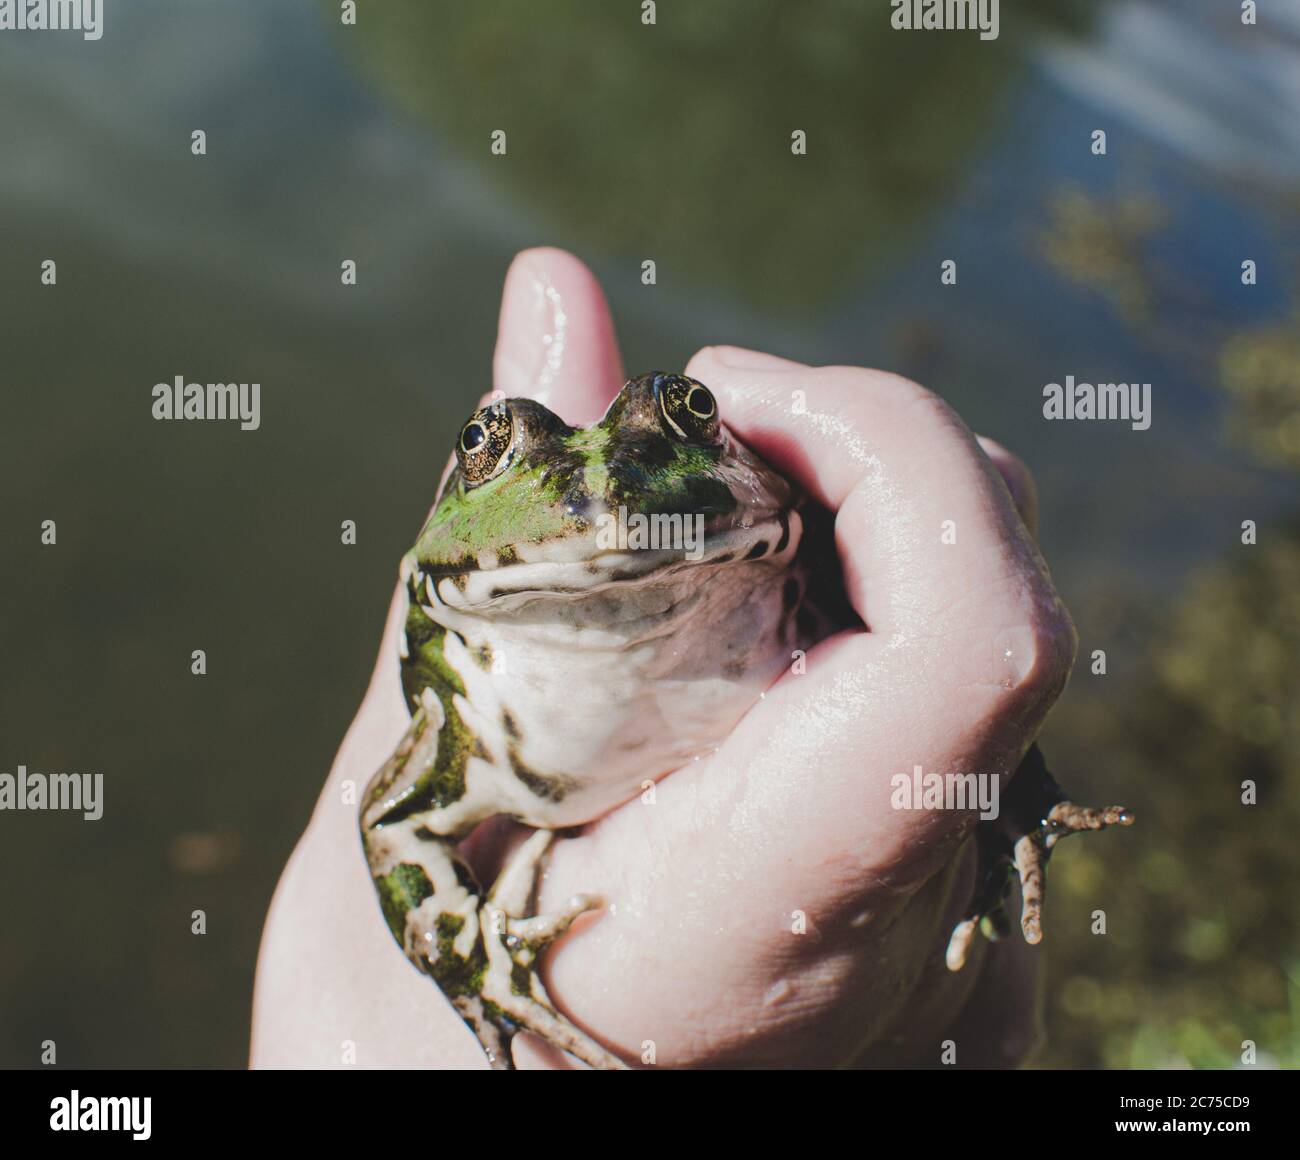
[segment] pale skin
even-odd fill
[[[1075,632],[1034,545],[1035,491],[1025,466],[994,442],[976,438],[935,394],[895,375],[852,367],[811,367],[754,351],[717,345],[697,352],[684,371],[712,388],[725,422],[751,448],[836,515],[836,540],[850,598],[871,631],[842,632],[810,650],[803,675],[786,674],[740,723],[720,749],[661,780],[651,805],[637,798],[553,845],[537,899],[541,912],[559,912],[574,893],[599,894],[608,906],[581,918],[545,958],[541,975],[552,998],[578,1026],[633,1066],[735,1066],[936,1065],[948,1039],[961,1066],[1009,1066],[1023,1061],[1038,1043],[1038,949],[1016,938],[975,946],[963,972],[947,971],[943,949],[970,896],[975,866],[970,814],[891,809],[891,778],[914,769],[1010,774],[1065,684],[1075,654]],[[408,724],[397,675],[397,602],[393,602],[371,684],[273,900],[258,963],[251,1056],[254,1067],[487,1067],[480,1046],[438,990],[396,948],[380,914],[357,834],[357,797]],[[532,396],[575,425],[597,419],[625,379],[611,319],[596,279],[576,258],[554,249],[519,254],[506,278],[493,383],[506,396]],[[485,883],[528,831],[499,821],[471,839],[471,858]],[[519,1067],[566,1067],[564,1055],[523,1034],[513,1044]],[[449,444],[453,433],[429,432],[430,441]]]

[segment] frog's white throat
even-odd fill
[[[585,559],[536,559],[410,584],[427,616],[448,629],[442,644],[445,663],[461,676],[465,692],[455,700],[465,724],[482,747],[466,766],[470,793],[492,793],[494,807],[533,825],[560,826],[589,821],[662,775],[715,748],[760,695],[787,669],[800,642],[798,614],[806,584],[796,554],[803,528],[798,514],[790,513],[714,539],[698,563],[682,559],[682,552],[609,552]]]

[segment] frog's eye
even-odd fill
[[[711,443],[717,440],[720,430],[717,404],[712,394],[702,383],[688,377],[676,375],[657,375],[654,380],[654,388],[664,420],[677,435],[689,441]]]
[[[464,425],[457,441],[455,451],[463,480],[470,487],[494,478],[508,467],[514,452],[514,426],[509,409],[504,402],[498,402],[475,413]]]

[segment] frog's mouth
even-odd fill
[[[798,549],[803,530],[801,515],[792,508],[707,519],[696,513],[602,513],[585,532],[537,545],[513,545],[507,552],[480,554],[478,566],[414,577],[422,602],[475,612],[490,604],[553,596],[573,597],[595,592],[616,584],[688,578],[688,569],[706,568],[710,571],[755,564],[786,566]]]

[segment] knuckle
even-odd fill
[[[981,717],[1006,715],[1029,720],[1040,719],[1064,687],[1073,666],[1078,637],[1068,612],[1043,573],[1021,574],[1003,572],[970,584],[929,625],[928,639],[943,652],[943,664],[954,686],[980,691],[970,706]]]
[[[859,390],[872,392],[880,402],[901,408],[922,407],[948,417],[955,417],[955,413],[937,393],[912,380],[893,372],[854,366],[840,366],[817,367],[817,373],[835,378]]]

